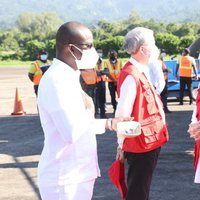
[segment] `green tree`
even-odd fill
[[[167,33],[158,33],[155,35],[156,41],[157,46],[161,49],[162,48],[164,48],[168,54],[174,54],[178,53],[179,49],[180,40],[179,39],[177,36]]]
[[[181,37],[180,40],[179,51],[185,48],[188,48],[195,40],[196,39],[194,35],[186,35],[188,36]]]
[[[56,51],[55,44],[56,46],[56,42],[55,39],[51,39],[53,40],[49,40],[47,43],[45,48],[48,53],[49,57],[49,59],[53,59],[56,55],[55,56]]]
[[[182,24],[178,30],[174,32],[173,33],[173,34],[178,36],[181,37],[188,35],[194,35],[196,34],[198,30],[197,31],[197,27],[199,27],[199,24],[196,28],[196,25],[193,23],[185,23],[183,24]]]
[[[19,49],[19,45],[14,33],[14,31],[10,31],[2,33],[2,35],[0,35],[0,42],[1,44],[0,48],[5,51],[15,51]]]
[[[28,42],[27,42],[26,46],[26,50],[24,54],[24,59],[27,60],[34,60],[36,59],[36,55],[41,49],[45,49],[46,46],[44,42],[41,42],[37,40],[32,40]]]
[[[112,49],[116,51],[122,50],[122,49],[124,38],[123,36],[114,36],[116,37],[111,37],[107,39],[99,41],[95,41],[95,47],[97,48],[101,48],[103,51],[103,55],[106,56],[107,56],[107,55],[109,51],[110,50]]]
[[[33,13],[27,12],[29,13],[24,13],[20,15],[16,22],[16,24],[19,29],[22,33],[30,33],[28,34],[32,35],[32,39],[37,39],[41,41],[49,37],[50,34],[52,37],[52,32],[54,33],[53,35],[55,35],[55,33],[59,26],[62,22],[62,20],[54,13],[49,12],[45,12],[40,14]]]

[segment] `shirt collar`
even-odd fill
[[[68,73],[70,73],[72,75],[77,76],[79,79],[80,73],[80,71],[79,70],[75,70],[67,64],[56,58],[54,58],[53,61],[53,66],[60,66],[64,68],[66,68],[64,69],[68,71]]]
[[[129,63],[130,62],[138,69],[140,73],[144,73],[146,77],[150,82],[151,79],[150,78],[148,66],[140,63],[132,57],[129,59]]]
[[[132,57],[129,59],[129,63],[130,61],[139,71],[139,72],[143,73],[141,72],[147,73],[148,72],[148,68],[147,65],[144,65],[140,63]]]

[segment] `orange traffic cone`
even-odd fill
[[[22,103],[18,90],[18,88],[16,88],[15,98],[14,107],[13,113],[10,114],[13,115],[24,115],[25,113],[23,109]]]

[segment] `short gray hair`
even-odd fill
[[[153,32],[152,30],[142,27],[137,27],[133,29],[126,34],[124,42],[124,49],[127,53],[131,54],[132,53],[136,53],[139,47],[144,44],[147,44],[152,41],[153,38],[154,40]]]

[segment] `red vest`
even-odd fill
[[[132,110],[131,116],[133,116],[135,121],[140,122],[142,131],[142,135],[132,138],[125,138],[123,145],[123,150],[127,152],[133,152],[138,153],[143,152],[147,152],[157,148],[164,144],[168,141],[168,132],[166,126],[163,122],[158,106],[155,99],[155,95],[157,95],[155,91],[148,81],[144,74],[139,72],[136,67],[134,67],[129,61],[124,67],[121,72],[119,78],[117,91],[120,98],[120,88],[123,82],[128,75],[132,75],[136,82],[137,93],[135,101]]]
[[[197,142],[196,140],[194,151],[195,149],[194,154],[194,165],[195,171],[199,160],[200,152],[200,140],[198,140]],[[198,89],[198,91],[196,99],[196,104],[197,108],[196,117],[199,122],[200,118],[200,89]]]

